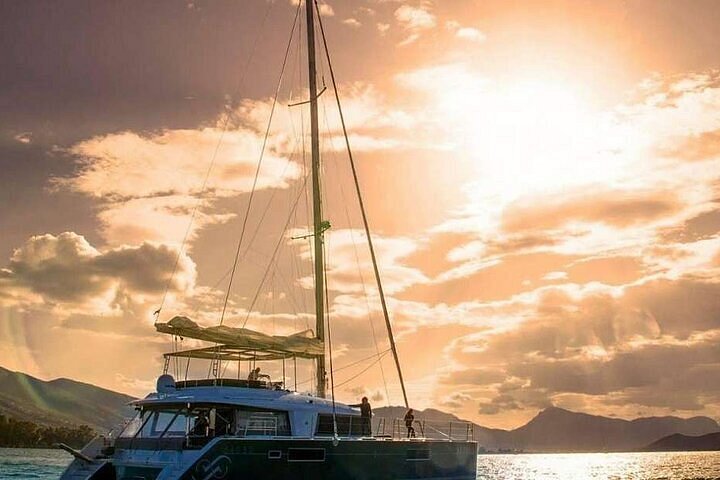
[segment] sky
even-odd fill
[[[435,407],[491,427],[518,427],[548,405],[622,418],[656,415],[720,417],[720,52],[720,2],[692,1],[326,0],[320,6],[411,403],[416,408]],[[218,325],[236,251],[240,252],[223,323],[280,336],[314,327],[308,193],[309,122],[307,100],[303,11],[291,0],[202,1],[50,2],[0,1],[0,365],[43,378],[68,377],[135,395],[146,395],[163,369],[162,353],[173,348],[169,339],[153,330],[153,312],[161,307],[160,322],[183,314],[203,325]],[[320,97],[324,216],[331,224],[326,243],[330,322],[337,397],[350,403],[367,394],[375,406],[402,404],[378,299],[326,60],[320,55],[317,83],[328,88]],[[310,366],[302,365],[287,381],[312,389]],[[277,379],[282,367],[269,364],[263,368]],[[195,348],[193,340],[183,340],[179,348]]]

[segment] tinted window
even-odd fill
[[[321,462],[325,460],[325,449],[299,448],[289,448],[288,451],[288,461],[305,462]]]
[[[363,436],[362,419],[357,416],[349,416],[339,415],[336,416],[338,435],[343,436]],[[333,424],[333,415],[321,415],[318,416],[318,422],[316,432],[319,435],[334,435]]]

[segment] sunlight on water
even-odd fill
[[[618,480],[703,479],[720,479],[720,452],[665,452],[661,453],[604,453],[582,454],[532,454],[510,455],[482,455],[478,457],[478,479],[487,480],[505,480],[526,479],[549,480]]]
[[[720,480],[720,452],[676,452],[670,453],[622,453],[600,454],[530,454],[508,455],[482,455],[478,457],[478,480],[671,480]],[[71,457],[64,452],[56,450],[0,449],[0,479],[18,479],[57,480]]]

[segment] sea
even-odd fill
[[[666,453],[603,453],[581,454],[536,454],[480,455],[478,459],[478,479],[487,480],[643,480],[720,480],[720,452],[670,452]],[[0,479],[58,479],[71,457],[63,451],[36,449],[0,449]]]

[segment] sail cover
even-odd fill
[[[186,338],[190,338],[212,342],[236,349],[248,351],[267,352],[277,352],[304,357],[315,357],[324,353],[324,343],[316,338],[311,330],[306,330],[287,336],[272,336],[244,328],[236,328],[225,326],[202,327],[185,316],[176,316],[166,323],[158,323],[154,326],[158,332],[170,334]]]

